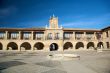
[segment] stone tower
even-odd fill
[[[49,24],[49,28],[58,28],[58,17],[55,17],[54,14],[51,18],[50,16]]]

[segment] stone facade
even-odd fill
[[[0,28],[0,51],[67,51],[65,50],[69,51],[86,50],[95,50],[99,49],[108,50],[110,49],[110,26],[109,26],[106,28],[99,30],[95,30],[81,29],[67,28],[59,27],[58,24],[58,18],[54,16],[52,16],[49,21],[49,27],[46,26],[45,28]]]

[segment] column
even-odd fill
[[[34,51],[34,44],[35,43],[31,42],[31,51]]]
[[[94,40],[97,40],[96,33],[95,31],[94,34]]]
[[[49,48],[50,46],[48,42],[43,43],[45,44],[44,49],[44,51],[48,51],[47,52],[51,50]]]
[[[46,37],[45,35],[46,35],[45,31],[44,30],[43,39],[44,41]]]
[[[58,43],[59,47],[58,51],[63,51],[64,40],[63,42],[63,40],[59,40],[62,42]]]
[[[106,42],[103,42],[103,46],[102,50],[105,49],[107,49],[107,45]]]
[[[86,32],[84,32],[84,37],[83,35],[84,39],[82,40],[86,40]]]
[[[103,32],[102,34],[102,38],[105,39],[106,37],[106,32]]]
[[[72,37],[74,41],[75,39],[75,32],[73,32],[73,36]]]
[[[73,42],[73,51],[77,50],[75,48],[76,44],[77,43]]]
[[[3,51],[6,51],[7,49],[7,41],[6,41],[2,43],[3,47],[3,49],[2,47]]]
[[[5,31],[5,38],[7,41],[8,37],[8,31]]]
[[[21,51],[20,48],[21,50],[20,46],[21,44],[19,42],[18,47],[18,51]]]
[[[97,48],[97,46],[98,42],[94,42],[94,50],[98,49]]]
[[[87,42],[83,42],[84,46],[84,50],[87,50]]]
[[[110,39],[110,30],[108,30],[108,33]]]
[[[17,39],[21,40],[21,31],[19,31],[19,38]]]
[[[35,32],[31,31],[31,40],[33,40],[33,37],[34,33]]]

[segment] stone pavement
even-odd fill
[[[99,53],[98,53],[94,51],[81,51],[77,52],[63,52],[66,53],[75,53],[80,55],[81,57],[80,61],[79,59],[63,60],[52,60],[47,58],[47,55],[51,54],[49,53],[51,52],[25,52],[19,53],[21,52],[17,53],[18,52],[12,53],[13,52],[0,53],[0,73],[110,73],[110,51]]]

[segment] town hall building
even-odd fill
[[[58,24],[58,18],[54,16],[52,16],[49,20],[49,27],[46,26],[45,28],[0,28],[0,51],[69,51],[88,50],[98,50],[96,49],[109,50],[110,48],[110,26],[107,27],[99,30],[83,29],[68,28],[64,28]]]

